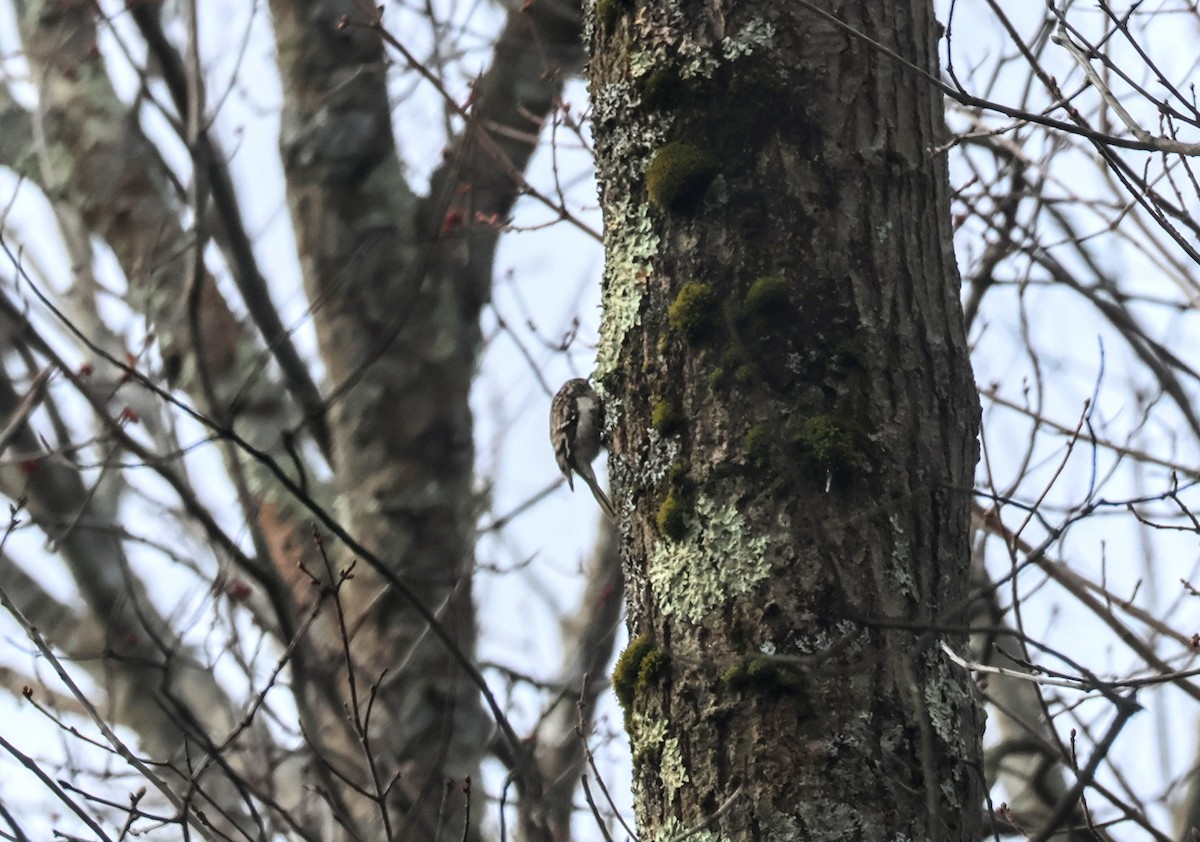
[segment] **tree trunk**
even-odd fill
[[[497,42],[493,62],[477,82],[467,125],[449,147],[423,198],[406,183],[396,151],[385,70],[389,40],[353,0],[274,0],[271,4],[284,96],[281,138],[288,199],[309,297],[323,303],[312,314],[330,382],[330,423],[340,520],[433,613],[462,654],[475,651],[476,618],[472,598],[475,528],[480,502],[473,488],[474,450],[469,393],[482,345],[479,312],[489,297],[496,240],[519,192],[543,122],[559,98],[563,78],[581,59],[578,6],[571,0],[543,0],[527,12],[514,10]],[[479,688],[463,673],[454,654],[379,570],[360,567],[341,602],[354,629],[353,652],[363,687],[379,682],[369,738],[387,749],[378,777],[401,780],[388,797],[404,820],[387,834],[397,838],[478,839],[481,810],[461,781],[480,778],[478,767],[494,726],[481,705]],[[521,797],[537,803],[543,792],[532,758],[513,759]],[[354,796],[369,783],[365,778],[346,787],[345,800],[363,805],[355,824],[366,828],[377,805]],[[510,756],[528,751],[501,730]],[[358,748],[331,743],[323,752],[334,757]]]
[[[939,92],[867,38],[937,76],[937,26],[928,3],[824,1],[819,4],[849,29],[793,0],[753,0],[736,5],[678,0],[597,0],[590,30],[590,74],[607,255],[599,371],[612,425],[611,473],[623,518],[631,642],[613,675],[633,747],[636,809],[642,838],[669,838],[701,826],[730,839],[975,839],[980,832],[982,717],[970,676],[947,660],[939,643],[965,650],[963,600],[969,583],[968,518],[978,412],[963,330],[951,236],[945,160],[933,150],[945,135]]]

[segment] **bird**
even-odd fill
[[[603,403],[594,388],[584,378],[574,378],[564,383],[552,400],[550,418],[551,441],[559,469],[566,478],[569,488],[573,491],[573,474],[578,474],[585,482],[609,520],[616,521],[616,515],[611,503],[599,485],[591,464],[599,453],[604,422]]]

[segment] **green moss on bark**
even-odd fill
[[[786,668],[777,663],[765,658],[747,658],[728,670],[722,675],[722,679],[733,689],[767,693],[794,693],[804,687],[803,678],[794,671]]]
[[[655,648],[645,634],[633,638],[617,660],[612,678],[612,685],[618,700],[628,715],[637,693],[644,690],[663,674],[668,662],[667,656]]]
[[[776,438],[767,424],[756,424],[749,429],[743,438],[743,451],[749,463],[757,465],[765,463],[768,459],[771,449],[772,443]]]
[[[869,470],[870,463],[866,453],[867,438],[860,425],[852,421],[829,415],[817,415],[802,420],[794,440],[801,449],[802,455],[829,471],[840,474],[851,473],[858,474]]]
[[[673,541],[678,542],[685,537],[687,530],[687,508],[683,501],[672,489],[660,506],[656,519],[659,530],[664,536]]]
[[[751,386],[759,379],[758,367],[752,363],[748,362],[740,365],[735,369],[732,376],[734,384],[744,388]]]
[[[683,286],[668,309],[668,323],[671,330],[691,342],[697,342],[715,335],[718,327],[717,300],[712,288],[707,284],[696,282],[689,282]]]
[[[650,202],[659,209],[681,212],[694,208],[719,171],[719,160],[711,153],[690,144],[679,142],[673,142],[665,145],[656,152],[646,172],[646,185]]]
[[[771,316],[790,308],[791,291],[789,283],[780,275],[774,274],[757,278],[751,285],[745,298],[745,306],[747,314],[758,316]]]
[[[660,400],[653,408],[651,414],[651,427],[664,436],[671,436],[681,431],[684,425],[684,415],[674,402],[667,400]]]

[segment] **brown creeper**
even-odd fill
[[[599,452],[604,421],[602,401],[586,379],[576,378],[567,381],[553,398],[550,417],[551,439],[557,463],[573,492],[573,473],[578,474],[586,483],[597,501],[610,520],[617,520],[612,505],[598,484],[591,464]]]

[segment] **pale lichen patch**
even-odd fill
[[[668,803],[673,801],[677,792],[691,780],[684,765],[678,739],[673,736],[663,741],[660,762],[659,775],[665,791]]]
[[[697,500],[685,534],[677,543],[661,539],[652,552],[648,573],[659,608],[664,615],[677,615],[697,623],[732,597],[746,594],[770,575],[770,566],[766,558],[767,537],[748,535],[745,519],[734,507],[702,496]]]
[[[623,341],[628,331],[639,324],[642,300],[652,271],[651,260],[657,253],[660,241],[652,225],[647,206],[643,203],[620,202],[606,222],[607,261],[602,296],[604,317],[601,328],[595,375],[600,381],[617,366]]]
[[[749,55],[759,48],[769,45],[775,33],[774,25],[759,18],[754,18],[749,21],[734,35],[725,37],[721,42],[722,53],[726,59],[732,61],[744,56]]]

